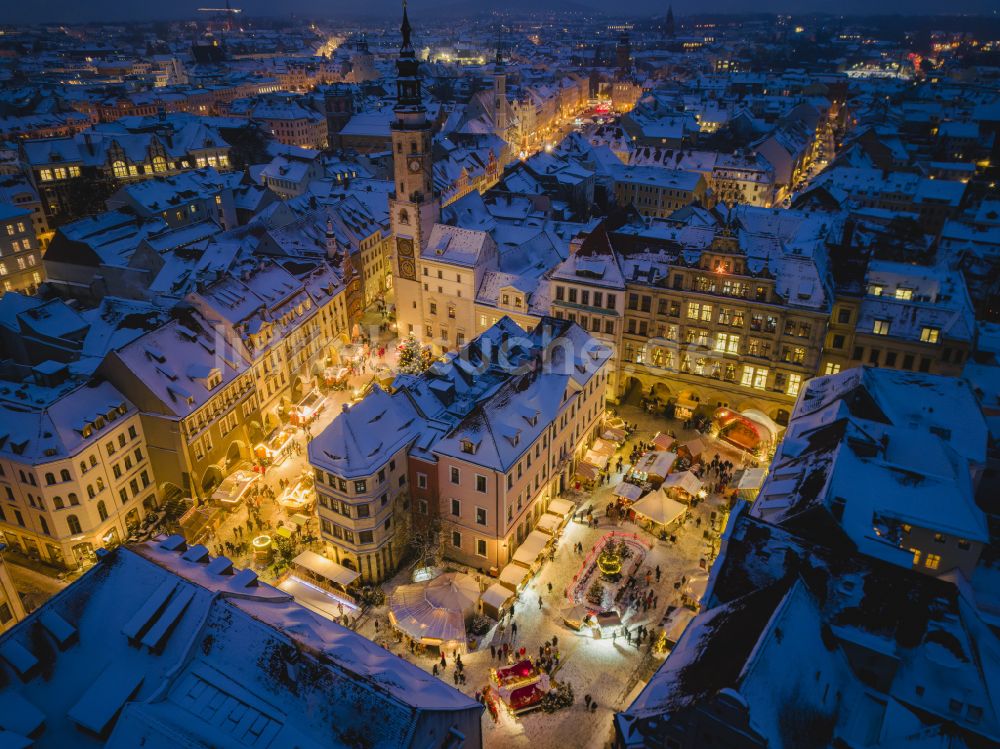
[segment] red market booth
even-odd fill
[[[739,412],[726,408],[719,408],[713,418],[718,429],[718,434],[720,439],[746,452],[763,451],[776,442],[781,427],[763,413],[755,409],[749,409]]]
[[[543,696],[548,692],[550,687],[548,675],[540,670],[527,658],[510,666],[497,669],[491,669],[490,678],[498,696],[512,713],[516,715],[530,711],[539,707]]]

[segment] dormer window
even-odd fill
[[[462,439],[460,445],[461,443],[461,449],[463,453],[471,454],[475,454],[477,450],[479,443],[473,441],[469,439]]]

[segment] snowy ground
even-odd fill
[[[585,522],[570,521],[565,529],[553,561],[547,562],[518,598],[513,619],[519,629],[515,640],[508,624],[502,632],[495,627],[477,651],[462,656],[467,682],[461,689],[471,695],[488,683],[489,667],[502,664],[491,658],[490,644],[511,643],[537,658],[539,646],[557,636],[561,665],[554,678],[571,682],[577,699],[573,707],[549,714],[538,711],[514,718],[502,713],[497,723],[484,713],[484,738],[489,747],[566,746],[604,748],[612,737],[611,719],[613,712],[628,705],[662,660],[647,653],[647,642],[638,648],[622,639],[595,639],[591,632],[577,633],[563,624],[561,615],[571,604],[563,595],[588,552],[610,529],[639,534],[653,546],[643,565],[650,569],[661,568],[661,582],[651,584],[659,603],[655,609],[626,617],[624,624],[634,631],[640,623],[652,628],[660,622],[669,606],[679,606],[681,595],[674,583],[699,568],[700,559],[710,564],[714,556],[722,514],[717,512],[716,529],[712,529],[711,512],[719,510],[721,501],[713,495],[693,509],[685,526],[677,532],[677,542],[661,541],[632,523],[613,523],[602,512],[622,474],[615,474],[609,483],[584,496],[569,495],[581,509],[589,505],[600,508],[598,528],[588,528]],[[431,656],[414,656],[388,634],[386,606],[369,613],[359,625],[359,631],[429,671],[439,659]],[[684,433],[678,422],[646,414],[635,407],[623,406],[619,414],[640,427],[624,450],[626,458],[636,440],[649,441],[657,431],[672,429],[682,441],[695,435]],[[736,453],[715,442],[708,447],[709,457],[716,452],[740,465]],[[385,586],[387,591],[409,581],[407,569]],[[599,705],[595,713],[584,710],[585,694],[590,694]],[[454,667],[449,653],[448,667],[440,677],[453,684]],[[576,542],[583,542],[584,555],[573,552]],[[708,529],[710,538],[702,537]]]

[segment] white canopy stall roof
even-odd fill
[[[360,574],[309,550],[301,553],[292,560],[293,565],[301,567],[320,577],[327,579],[344,587],[348,586],[360,577]]]
[[[472,613],[479,598],[479,585],[471,576],[460,573],[447,573],[429,582],[399,586],[389,597],[389,603],[391,618],[395,625],[415,640],[434,645],[454,643],[464,645],[466,637],[465,618]]]
[[[653,439],[653,445],[657,450],[666,451],[672,447],[676,441],[676,439],[663,432],[658,432]]]
[[[537,559],[551,539],[549,535],[536,530],[533,530],[525,539],[515,552],[513,557],[513,561],[526,567],[530,567]]]
[[[497,610],[501,609],[515,594],[510,589],[499,583],[493,583],[481,596],[481,600],[484,605],[492,607]]]
[[[619,497],[632,501],[638,500],[644,491],[641,487],[631,483],[622,481],[613,491],[613,495]]]
[[[570,513],[575,509],[575,505],[570,501],[560,498],[556,498],[550,501],[547,512],[553,514],[563,517]]]
[[[515,563],[511,563],[504,567],[499,576],[499,581],[506,587],[515,591],[524,583],[529,574],[529,570]]]
[[[674,487],[681,489],[691,496],[695,496],[703,489],[704,485],[702,481],[690,471],[684,471],[669,475],[664,481],[661,488],[666,489]]]
[[[596,439],[591,447],[591,450],[599,454],[607,456],[609,458],[615,454],[616,448],[612,443],[601,438]]]
[[[660,525],[669,525],[682,517],[687,509],[685,505],[667,496],[662,488],[649,494],[634,504],[632,508],[636,513],[645,517]]]
[[[683,445],[689,452],[693,459],[697,460],[704,452],[706,447],[705,442],[698,437],[687,442]]]
[[[554,534],[561,524],[561,518],[555,515],[549,513],[545,513],[540,518],[535,528],[549,534]]]
[[[742,475],[739,480],[737,487],[737,491],[741,498],[750,499],[756,498],[767,475],[767,470],[763,468],[749,468],[744,470]]]
[[[640,473],[650,476],[665,477],[669,474],[677,457],[676,452],[664,451],[652,452],[641,458],[636,466],[635,470]]]

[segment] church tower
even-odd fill
[[[397,102],[394,109],[395,118],[391,125],[393,156],[394,189],[388,198],[395,244],[395,256],[393,268],[397,321],[401,338],[412,332],[419,341],[425,339],[420,260],[433,227],[440,217],[440,200],[433,187],[432,128],[422,102],[419,64],[411,40],[411,30],[405,0],[403,1],[402,40],[397,64]]]
[[[617,76],[618,80],[623,80],[628,77],[631,70],[632,61],[631,58],[631,43],[629,35],[627,31],[623,30],[616,46],[616,56]]]
[[[494,99],[493,103],[495,130],[495,134],[510,146],[507,95],[506,91],[507,75],[503,58],[501,42],[498,38],[493,78],[494,78]]]
[[[668,5],[667,16],[666,14],[664,30],[665,34],[668,39],[672,39],[675,35],[675,22],[672,5]]]

